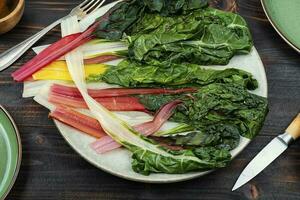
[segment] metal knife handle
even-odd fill
[[[286,134],[287,133],[291,136],[292,136],[294,140],[295,140],[300,137],[300,113],[299,113],[288,127],[286,130]]]

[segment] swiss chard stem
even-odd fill
[[[92,25],[92,26],[82,33],[78,33],[70,35],[67,36],[54,43],[45,49],[39,54],[37,55],[25,64],[19,69],[13,73],[12,72],[12,77],[17,81],[23,81],[37,71],[47,65],[69,52],[81,45],[89,41],[95,36],[91,35],[98,25],[98,23],[96,23]]]

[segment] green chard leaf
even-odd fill
[[[182,63],[187,62],[197,64],[227,64],[232,57],[236,54],[243,53],[249,53],[253,45],[251,35],[246,23],[242,17],[237,14],[226,12],[211,8],[206,8],[193,11],[185,15],[172,16],[166,17],[159,14],[154,14],[150,13],[144,14],[143,18],[133,25],[133,28],[128,36],[129,48],[129,57],[133,59],[151,64],[166,66],[170,63]]]
[[[172,143],[183,145],[209,146],[222,145],[228,146],[231,149],[236,146],[238,139],[236,136],[237,132],[242,136],[252,139],[257,135],[262,125],[268,110],[267,102],[266,98],[250,93],[244,88],[236,84],[225,83],[213,83],[199,89],[197,93],[194,93],[188,96],[184,94],[180,95],[139,95],[140,102],[149,110],[153,111],[157,111],[160,107],[166,103],[176,99],[180,99],[184,102],[183,106],[178,107],[170,120],[180,123],[184,123],[194,127],[195,131],[191,131],[191,134],[175,137],[171,137]]]
[[[232,57],[236,54],[245,53],[249,53],[253,45],[251,35],[248,27],[245,21],[240,15],[233,13],[221,11],[213,8],[207,7],[207,0],[127,0],[119,3],[115,6],[103,17],[99,20],[100,24],[95,32],[96,37],[112,40],[118,40],[122,39],[127,40],[129,47],[128,52],[130,59],[139,61],[153,65],[167,66],[171,63],[182,63],[187,62],[189,63],[211,65],[209,64],[227,64]]]
[[[175,0],[177,1],[171,0],[142,0],[142,1],[149,11],[150,12],[156,12],[166,16],[171,15],[186,13],[189,11],[202,8],[207,6],[209,1],[205,0]]]
[[[141,19],[145,13],[158,13],[165,16],[186,13],[189,11],[202,8],[207,6],[207,0],[180,0],[176,1],[170,0],[124,0],[117,4],[107,12],[105,16],[99,19],[99,25],[95,31],[95,35],[99,38],[113,40],[118,40],[122,38],[124,34],[130,34],[132,25]]]
[[[217,82],[220,83],[233,83],[241,85],[249,89],[256,89],[258,85],[257,81],[252,76],[250,73],[238,69],[232,68],[221,70],[205,69],[193,64],[173,64],[166,68],[154,65],[145,65],[127,60],[123,60],[118,66],[110,66],[104,74],[96,75],[92,75],[88,77],[88,81],[104,81],[111,84],[117,84],[126,87],[181,87],[190,86],[199,87]]]
[[[123,1],[117,4],[107,12],[105,16],[100,18],[99,21],[100,22],[94,34],[99,38],[103,39],[114,40],[118,40],[122,38],[124,32],[134,23],[141,17],[144,10],[144,5],[138,0],[133,0],[129,1]]]
[[[192,171],[203,171],[211,169],[220,168],[224,167],[230,162],[231,158],[230,152],[225,149],[221,149],[213,147],[202,147],[193,149],[185,150],[173,151],[158,145],[157,148],[164,152],[159,154],[153,151],[133,145],[129,143],[123,144],[133,153],[132,158],[132,168],[135,172],[140,173],[144,175],[148,175],[152,172],[157,173],[180,174]],[[147,138],[143,139],[151,143],[151,141]],[[156,143],[152,141],[152,144]]]
[[[168,144],[172,145],[190,147],[195,147],[199,146],[204,147],[216,147],[221,149],[232,150],[238,146],[240,140],[240,136],[238,128],[234,125],[227,124],[223,124],[219,123],[220,124],[211,125],[204,127],[199,130],[190,131],[186,133],[183,133],[175,135],[170,135],[167,137],[161,137],[159,141],[163,141]]]

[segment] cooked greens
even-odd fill
[[[150,150],[144,149],[146,148],[130,145],[125,146],[133,152],[132,159],[132,168],[135,172],[147,175],[151,173],[158,173],[179,174],[188,172],[193,171],[203,171],[211,169],[224,167],[227,165],[231,158],[229,151],[220,148],[210,147],[204,147],[187,150],[172,151],[162,147],[158,146],[156,147],[166,153],[156,153]],[[148,141],[150,140],[145,138],[143,139]]]
[[[183,124],[182,128],[164,133],[162,141],[170,145],[179,145],[189,149],[178,151],[172,151],[163,148],[153,141],[141,136],[142,140],[171,155],[182,156],[182,162],[172,156],[164,156],[165,153],[158,153],[143,147],[122,141],[123,145],[133,152],[133,159],[132,166],[135,171],[144,174],[152,172],[181,173],[188,171],[208,169],[225,166],[231,157],[229,151],[233,149],[239,144],[240,136],[252,138],[259,132],[267,112],[267,102],[265,98],[247,92],[258,87],[257,81],[247,72],[232,68],[223,70],[205,69],[198,65],[227,64],[234,54],[249,53],[253,45],[250,32],[244,19],[239,15],[209,8],[206,0],[179,0],[175,1],[165,0],[128,0],[118,4],[105,21],[101,22],[97,30],[97,37],[113,40],[125,40],[128,44],[128,58],[116,66],[110,66],[104,74],[88,76],[88,81],[101,81],[126,87],[183,87],[190,86],[199,88],[198,93],[174,95],[139,95],[140,102],[150,111],[156,112],[165,104],[178,99],[183,100],[183,105],[179,106],[170,120]],[[201,162],[195,162],[195,158],[200,158]],[[155,135],[162,136],[162,132]],[[181,131],[185,131],[184,135]]]
[[[179,0],[175,1],[171,0],[143,0],[139,3],[143,3],[150,12],[157,12],[165,16],[177,14],[186,13],[193,10],[205,7],[208,5],[206,0]]]
[[[142,19],[135,24],[132,31],[132,35],[128,36],[129,46],[129,57],[133,59],[151,64],[166,66],[170,63],[180,63],[211,64],[227,64],[234,54],[241,53],[249,53],[252,47],[252,41],[250,33],[245,21],[239,15],[218,10],[211,8],[207,8],[194,11],[187,15],[174,16],[170,17],[165,17],[158,14],[145,14]]]
[[[248,92],[257,88],[258,84],[250,73],[237,69],[231,68],[220,70],[203,68],[199,65],[227,64],[234,54],[249,53],[253,45],[250,32],[244,19],[237,14],[225,12],[208,7],[207,0],[126,0],[117,4],[100,22],[95,34],[100,38],[126,41],[128,45],[128,53],[127,58],[116,66],[109,66],[103,74],[96,74],[88,77],[87,81],[103,81],[110,84],[115,84],[125,87],[162,87],[166,88],[187,87],[193,87],[198,88],[198,92],[189,94],[161,95],[138,95],[139,100],[148,110],[156,112],[165,104],[178,99],[184,103],[176,109],[170,121],[178,122],[181,126],[168,132],[158,132],[155,136],[165,136],[159,139],[169,145],[179,145],[186,149],[174,151],[162,146],[156,141],[140,135],[124,123],[98,108],[98,115],[104,123],[106,132],[114,139],[132,152],[132,167],[134,171],[147,175],[152,172],[175,173],[184,173],[189,171],[213,169],[226,166],[231,157],[230,151],[239,145],[240,135],[251,139],[258,134],[267,112],[267,99]]]
[[[187,134],[183,135],[168,135],[166,142],[172,145],[178,145],[183,146],[188,149],[174,151],[162,146],[157,142],[139,134],[124,122],[119,120],[116,116],[99,105],[93,105],[93,111],[98,117],[104,130],[116,141],[132,152],[132,169],[136,172],[146,175],[153,173],[185,173],[191,171],[201,171],[223,167],[227,165],[231,158],[230,151],[238,145],[240,138],[240,134],[252,138],[258,132],[266,113],[267,109],[266,99],[250,93],[242,86],[236,84],[224,83],[213,83],[199,89],[197,93],[181,95],[138,95],[139,99],[149,110],[156,111],[165,103],[175,99],[181,99],[184,103],[173,115],[172,120],[178,122],[186,124],[194,129]]]
[[[95,32],[96,37],[112,40],[117,40],[121,39],[124,33],[128,33],[132,25],[142,18],[144,14],[149,13],[158,13],[161,15],[167,16],[179,14],[184,14],[190,11],[202,8],[208,6],[207,0],[175,0],[177,1],[169,0],[125,0],[115,5],[106,15],[105,18],[100,18],[100,23],[98,27]]]
[[[118,40],[122,38],[124,32],[135,22],[139,19],[142,14],[144,10],[144,6],[141,2],[140,0],[132,0],[128,1],[123,1],[117,4],[112,8],[110,9],[104,18],[100,18],[99,20],[100,22],[97,28],[94,33],[98,38],[101,38],[111,40]]]
[[[158,66],[140,64],[137,62],[132,62],[128,60],[124,60],[117,66],[110,66],[105,73],[97,75],[92,75],[87,78],[88,81],[104,81],[111,84],[117,84],[126,87],[155,87],[159,86],[164,87],[180,87],[191,86],[198,87],[216,82],[221,83],[235,83],[243,86],[251,90],[257,88],[258,84],[251,74],[242,70],[231,68],[223,70],[205,69],[193,64],[173,64],[167,68],[163,68]]]
[[[155,87],[159,86],[164,87],[181,87],[190,86],[199,87],[213,83],[235,83],[241,85],[250,90],[256,89],[258,85],[257,82],[250,73],[234,68],[229,68],[224,70],[206,69],[202,68],[197,65],[189,64],[173,64],[166,68],[153,65],[144,65],[137,62],[132,62],[128,60],[124,60],[117,66],[110,66],[105,73],[92,75],[87,78],[90,82],[100,81],[104,81],[111,84],[117,84],[126,87]]]
[[[168,66],[172,63],[214,64],[227,64],[234,55],[240,53],[249,53],[253,45],[250,32],[244,19],[237,14],[222,11],[212,8],[207,7],[207,2],[203,0],[184,0],[176,1],[160,0],[138,1],[132,0],[119,3],[105,20],[100,23],[96,32],[97,37],[113,40],[124,39],[128,41],[129,47],[128,52],[130,59],[164,67]]]
[[[195,128],[196,133],[192,131],[191,134],[184,136],[180,136],[173,138],[175,144],[186,145],[201,145],[211,144],[216,145],[220,141],[218,137],[237,139],[237,132],[242,136],[252,139],[257,135],[262,125],[268,110],[266,98],[250,93],[240,85],[227,83],[214,83],[200,88],[197,93],[195,93],[188,95],[183,94],[179,95],[139,95],[140,101],[148,110],[155,111],[167,102],[177,99],[183,100],[184,105],[177,108],[171,119],[176,122],[185,123]],[[234,142],[228,146],[234,147],[236,143]],[[209,138],[212,134],[214,138]]]
[[[239,143],[240,139],[240,136],[238,128],[235,125],[218,123],[219,124],[210,125],[206,127],[201,129],[188,132],[186,134],[182,135],[183,134],[177,135],[172,135],[168,136],[166,142],[172,145],[178,145],[188,147],[193,147],[197,146],[206,147],[212,146],[210,147],[217,147],[222,149],[231,150],[237,147]]]

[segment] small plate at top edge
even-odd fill
[[[281,37],[293,48],[298,52],[300,53],[300,39],[299,35],[300,31],[300,14],[299,9],[300,11],[300,1],[298,0],[279,1],[277,0],[261,0],[261,3],[264,11],[269,21],[274,28]]]

